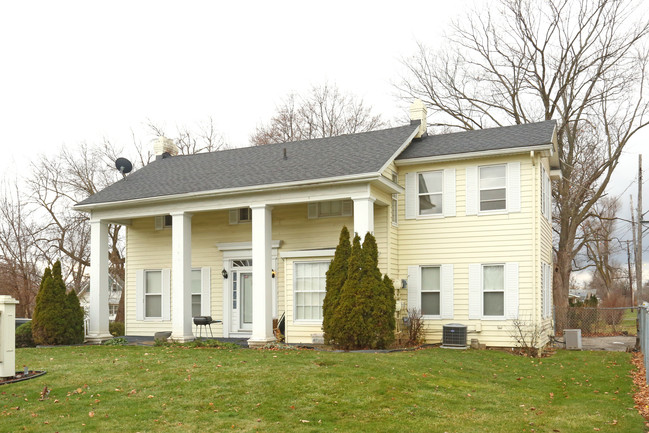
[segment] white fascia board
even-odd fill
[[[395,164],[398,166],[402,166],[422,164],[436,162],[442,162],[460,160],[484,158],[491,157],[518,154],[529,154],[530,151],[542,151],[551,149],[552,143],[547,144],[513,148],[492,150],[476,152],[471,152],[455,154],[434,156],[414,158],[399,160],[395,160]]]
[[[85,212],[107,208],[126,207],[130,207],[139,205],[200,198],[214,196],[224,196],[251,193],[263,192],[271,190],[283,190],[297,187],[324,186],[333,184],[350,183],[355,183],[375,180],[380,177],[380,173],[362,173],[362,174],[342,176],[329,178],[312,179],[303,181],[299,181],[261,185],[257,185],[240,188],[234,188],[204,191],[200,191],[189,193],[142,198],[129,200],[82,205],[76,204],[73,207],[74,210]]]
[[[391,194],[405,194],[405,188],[395,183],[389,179],[384,176],[380,176],[376,182],[378,187],[383,190]]]
[[[333,257],[335,254],[335,247],[330,249],[303,250],[290,251],[286,251],[280,252],[280,257],[284,259],[287,258],[303,258],[326,257]]]
[[[142,201],[127,201],[90,209],[91,215],[91,220],[126,219],[140,218],[166,214],[173,212],[198,212],[229,209],[254,206],[258,204],[279,205],[343,199],[362,194],[368,191],[370,181],[379,179],[380,175],[376,173],[363,179],[343,182],[330,182],[296,188],[268,189],[208,196],[169,196],[161,199]]]
[[[392,162],[395,161],[395,158],[402,153],[415,137],[419,130],[419,124],[415,129],[400,147],[394,153],[386,162],[379,171],[379,173],[383,173]]]

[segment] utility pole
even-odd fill
[[[642,194],[642,188],[643,184],[642,175],[642,156],[641,153],[638,157],[638,192],[637,215],[637,227],[636,259],[635,266],[636,264],[636,285],[638,293],[638,303],[640,304],[643,300],[642,260],[642,255],[643,251],[642,246],[643,217]]]
[[[629,203],[632,229],[631,231],[632,235],[633,248],[634,258],[634,262],[636,270],[636,279],[637,277],[637,268],[638,260],[637,249],[636,228],[634,212],[633,205],[633,199],[630,193],[630,199]],[[635,299],[638,305],[640,305],[640,288],[637,284],[637,278],[636,280],[636,286],[635,295],[636,293]]]
[[[631,306],[635,305],[634,293],[633,288],[633,277],[631,263],[631,258],[630,251],[629,240],[626,241],[627,250],[628,268],[629,288],[629,292],[631,296]]]

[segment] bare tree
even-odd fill
[[[420,44],[416,55],[403,61],[408,73],[396,87],[406,98],[419,97],[429,106],[434,126],[468,130],[500,125],[517,124],[553,119],[558,121],[557,133],[563,178],[554,184],[553,194],[556,203],[554,228],[557,234],[554,297],[556,305],[567,305],[569,285],[574,259],[587,241],[580,231],[582,224],[605,191],[625,147],[633,135],[647,124],[647,100],[644,94],[646,83],[647,50],[644,45],[649,29],[648,21],[636,22],[638,2],[631,0],[500,0],[498,10],[474,11],[462,23],[456,23],[446,51],[433,51]]]
[[[19,301],[16,313],[18,317],[31,317],[35,303],[35,299],[39,288],[40,275],[39,266],[40,252],[36,244],[40,229],[35,222],[32,212],[20,201],[21,195],[17,183],[9,187],[5,186],[0,199],[0,294],[10,295]]]
[[[363,101],[350,94],[341,93],[335,85],[326,84],[319,87],[312,87],[308,93],[303,96],[299,96],[293,93],[289,94],[277,108],[277,111],[268,124],[257,127],[255,133],[251,135],[250,142],[254,145],[261,145],[282,142],[289,142],[316,138],[320,138],[373,130],[384,126],[385,122],[377,115],[373,115],[371,107],[366,106]]]
[[[582,223],[585,242],[585,254],[589,263],[594,269],[591,287],[597,288],[598,296],[603,299],[613,291],[618,289],[621,285],[623,274],[620,264],[615,262],[613,257],[622,250],[618,241],[615,237],[616,215],[619,209],[619,200],[609,197],[604,197],[592,207],[591,215]],[[626,286],[622,282],[622,288]]]

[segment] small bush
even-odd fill
[[[28,322],[21,325],[16,329],[15,334],[15,341],[16,347],[35,347],[36,345],[33,339],[31,322]]]
[[[109,325],[109,330],[110,334],[116,337],[125,335],[125,326],[123,322],[110,322]]]
[[[128,341],[123,337],[119,337],[117,338],[113,338],[104,342],[103,341],[103,345],[112,346],[124,346],[128,344]]]

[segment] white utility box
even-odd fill
[[[581,329],[564,329],[565,346],[567,350],[582,350],[582,342]]]
[[[8,295],[0,295],[0,378],[14,377],[16,372],[15,367],[15,306],[19,302]]]

